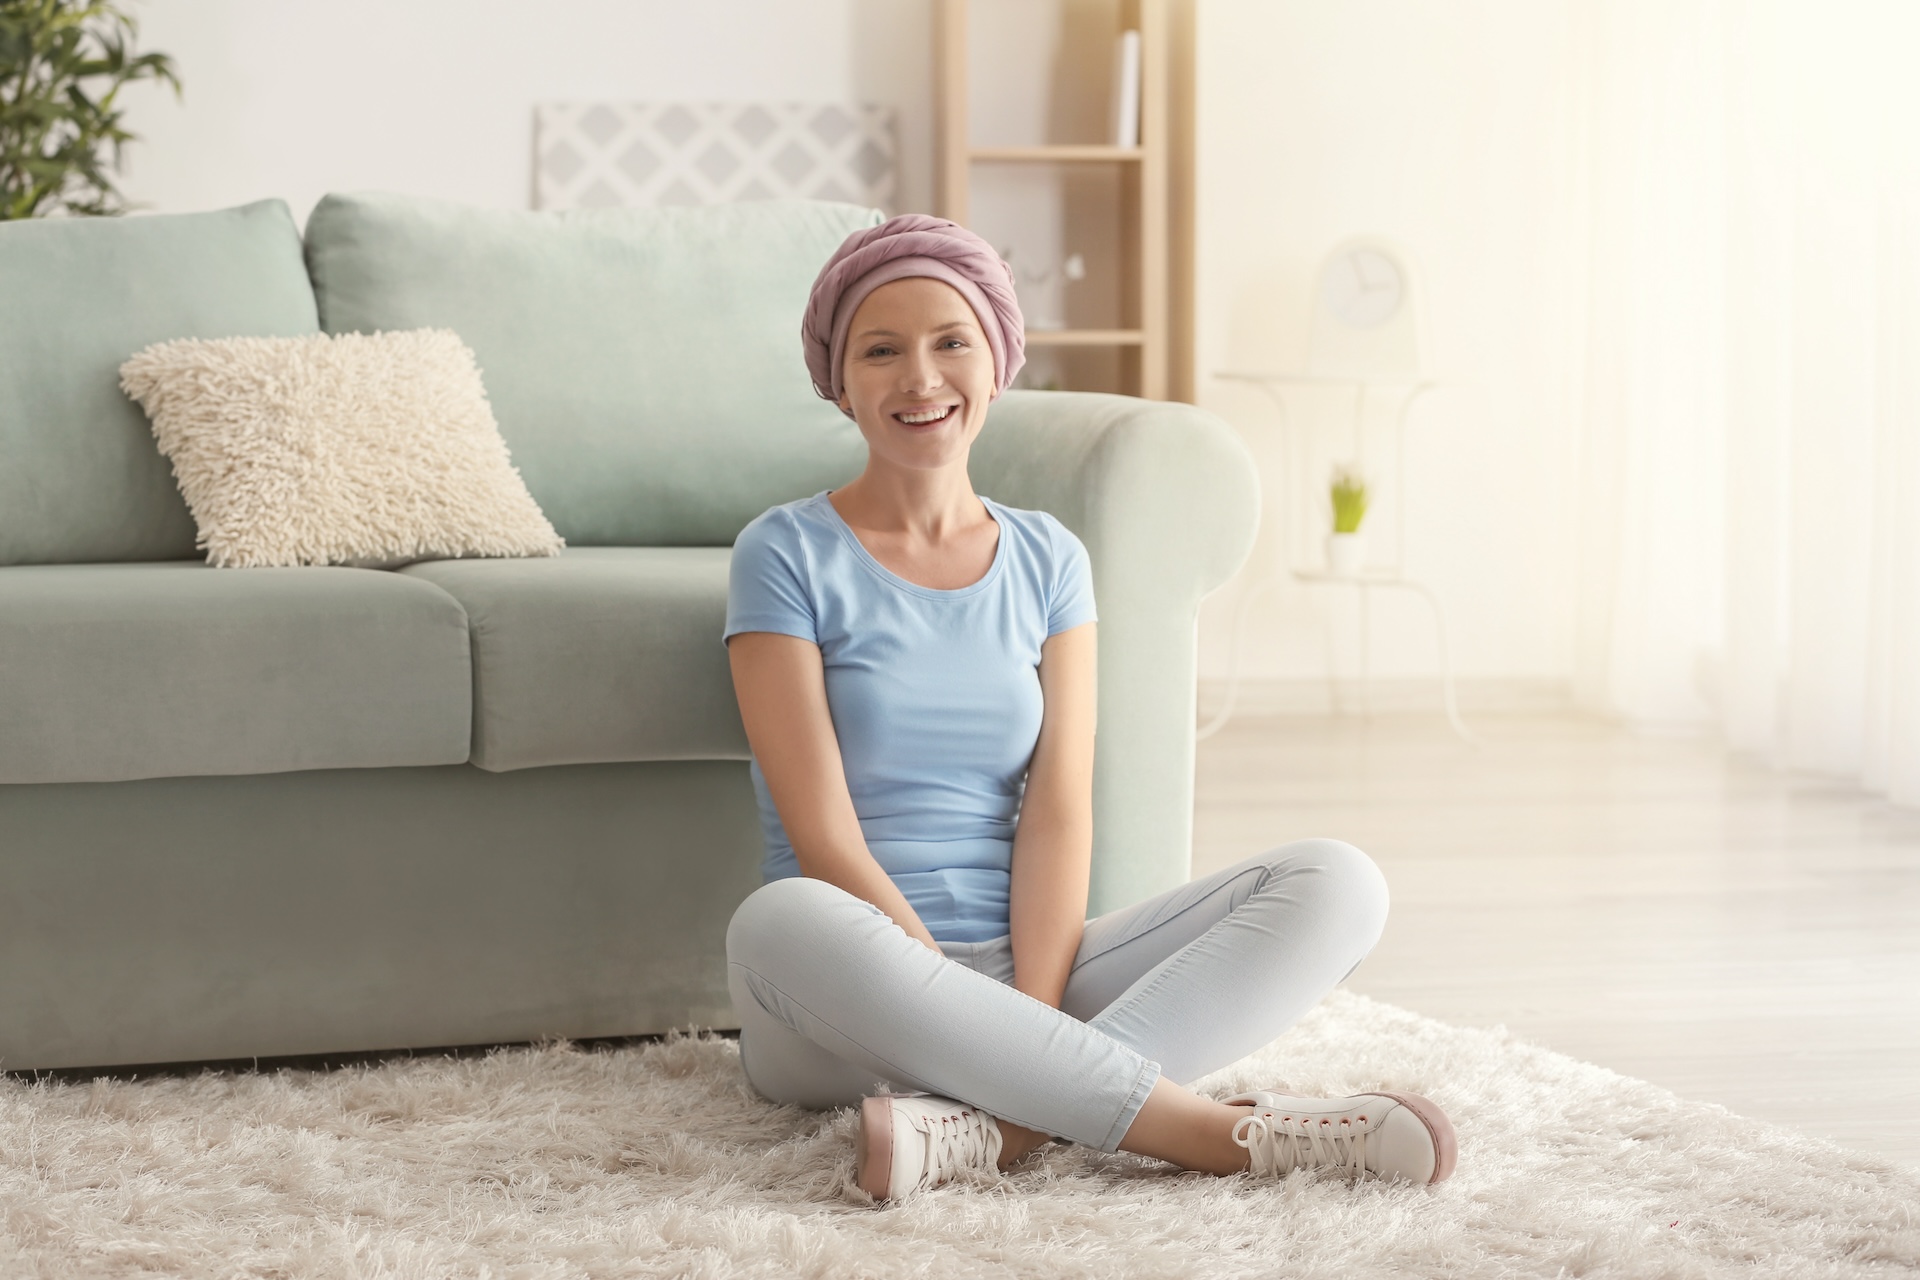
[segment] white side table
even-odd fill
[[[1404,393],[1394,426],[1393,452],[1394,556],[1391,563],[1344,575],[1305,565],[1287,529],[1280,532],[1284,571],[1251,584],[1239,600],[1230,630],[1229,682],[1223,706],[1196,734],[1202,740],[1219,731],[1230,719],[1239,695],[1241,638],[1251,603],[1283,581],[1356,589],[1360,610],[1360,676],[1363,704],[1370,712],[1370,601],[1373,590],[1404,590],[1422,597],[1432,610],[1436,632],[1443,703],[1450,726],[1461,739],[1476,746],[1481,742],[1463,723],[1458,710],[1444,606],[1432,588],[1405,575],[1404,466],[1405,429],[1411,407],[1422,395],[1451,384],[1435,379],[1393,382],[1304,375],[1230,371],[1215,373],[1216,378],[1258,385],[1271,397],[1280,414],[1282,489],[1290,501],[1305,501],[1304,492],[1290,474],[1288,431],[1291,420],[1285,391],[1298,386],[1347,387],[1353,390],[1355,442],[1363,438],[1367,399],[1375,391]],[[1334,679],[1334,648],[1329,634],[1328,675],[1330,690]]]

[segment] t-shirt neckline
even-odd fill
[[[976,493],[999,530],[993,560],[980,578],[965,586],[951,589],[931,588],[903,578],[891,571],[874,556],[830,501],[831,490],[824,490],[815,495],[814,502],[825,508],[826,516],[865,567],[882,580],[906,592],[934,600],[953,600],[973,595],[985,589],[999,576],[1008,551],[1009,525],[998,504]]]

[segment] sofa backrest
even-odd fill
[[[703,207],[537,213],[487,210],[392,195],[328,195],[306,225],[308,264],[324,330],[333,332],[452,328],[475,351],[498,424],[531,491],[560,532],[575,545],[723,545],[767,506],[841,483],[857,471],[865,452],[855,425],[811,391],[798,338],[805,297],[820,267],[848,233],[879,222],[876,211],[820,201],[770,201]]]
[[[0,223],[0,565],[188,558],[195,556],[195,527],[142,410],[119,390],[119,364],[151,342],[180,337],[281,336],[315,332],[319,324],[296,227],[284,202],[271,200],[219,212],[118,218],[60,218]]]

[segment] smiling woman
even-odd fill
[[[1155,1156],[1194,1170],[1278,1175],[1306,1165],[1434,1183],[1452,1172],[1453,1131],[1438,1107],[1412,1094],[1317,1100],[1254,1092],[1220,1103],[1182,1086],[1272,1040],[1365,957],[1385,923],[1385,883],[1364,853],[1330,839],[1293,843],[1137,905],[1086,921],[1093,834],[1096,614],[1087,550],[1053,515],[1007,507],[974,493],[968,454],[1023,357],[1021,319],[1007,267],[980,238],[950,222],[911,214],[851,236],[816,279],[802,331],[815,389],[855,421],[869,449],[865,469],[841,488],[769,509],[738,536],[732,557],[726,637],[767,844],[764,885],[739,908],[728,930],[729,974],[746,1076],[764,1097],[807,1106],[861,1105],[860,1184],[878,1199],[939,1185],[962,1172],[1002,1170],[1052,1137]]]

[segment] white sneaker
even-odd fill
[[[1415,1094],[1379,1093],[1336,1099],[1307,1099],[1266,1092],[1251,1092],[1227,1099],[1227,1105],[1251,1105],[1254,1113],[1235,1123],[1234,1142],[1250,1151],[1250,1172],[1261,1177],[1282,1177],[1298,1167],[1334,1169],[1353,1179],[1373,1177],[1433,1184],[1452,1174],[1457,1158],[1456,1134],[1446,1114],[1428,1099]]]
[[[856,1181],[874,1199],[891,1199],[944,1184],[964,1170],[996,1171],[1003,1138],[994,1118],[980,1110],[943,1097],[916,1095],[879,1095],[863,1099],[861,1114],[862,1128],[856,1156]]]

